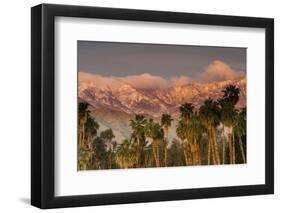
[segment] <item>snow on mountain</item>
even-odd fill
[[[131,85],[117,78],[96,76],[91,74],[79,73],[79,97],[86,101],[95,108],[106,108],[130,114],[140,113],[149,115],[152,117],[159,117],[163,113],[169,113],[173,115],[177,115],[177,110],[179,105],[185,102],[192,102],[196,109],[209,97],[216,99],[222,96],[222,90],[228,85],[232,84],[236,86],[240,89],[240,99],[237,107],[243,107],[246,103],[246,82],[245,78],[203,84],[201,83],[192,83],[180,86],[175,86],[167,88],[145,89],[135,88],[134,85]]]
[[[105,77],[79,72],[79,84],[78,93],[79,99],[85,101],[91,105],[91,109],[92,115],[96,118],[103,128],[111,128],[114,132],[117,141],[120,141],[125,138],[128,138],[130,133],[129,124],[129,120],[137,113],[145,115],[159,121],[160,118],[163,113],[169,113],[176,120],[179,114],[178,109],[181,104],[185,102],[190,102],[198,109],[208,97],[215,99],[222,97],[222,90],[231,83],[240,89],[240,99],[237,105],[237,109],[246,105],[246,81],[245,77],[239,79],[208,83],[191,83],[183,85],[160,88],[155,88],[151,87],[147,89],[142,88],[138,88],[124,81],[115,77]]]

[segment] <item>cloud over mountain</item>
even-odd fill
[[[122,81],[135,87],[135,88],[144,89],[148,89],[163,88],[167,88],[171,86],[171,82],[159,76],[155,76],[147,73],[143,73],[145,74],[129,76],[118,78]]]
[[[173,77],[169,79],[166,79],[160,76],[153,75],[148,73],[144,73],[139,75],[134,75],[122,77],[110,76],[106,76],[106,77],[98,75],[86,73],[87,72],[79,72],[79,82],[90,82],[97,87],[102,88],[108,87],[109,88],[117,88],[123,85],[124,83],[132,86],[137,89],[158,89],[156,88],[164,89],[172,87],[176,87],[183,86],[188,84],[197,82],[206,83],[222,81],[227,80],[234,80],[245,76],[245,73],[241,71],[237,71],[231,68],[230,66],[219,60],[215,60],[209,65],[205,69],[205,70],[198,75],[198,78],[194,79],[188,76],[183,76]]]
[[[245,73],[241,71],[237,71],[231,68],[230,66],[219,60],[216,60],[206,67],[204,72],[199,75],[199,80],[206,83],[206,82],[221,81],[228,80],[232,80],[243,77],[245,74]]]

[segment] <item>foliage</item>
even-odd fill
[[[100,131],[100,125],[96,119],[91,113],[91,107],[87,103],[81,102],[78,107],[78,155],[77,164],[78,170],[103,169],[118,169],[141,168],[172,166],[176,166],[236,163],[246,163],[246,108],[238,109],[237,104],[239,100],[240,92],[238,88],[233,85],[229,85],[222,91],[223,96],[217,100],[209,98],[197,109],[190,103],[186,102],[179,106],[179,117],[172,117],[170,114],[164,113],[159,120],[148,118],[144,115],[140,114],[136,114],[129,122],[131,133],[130,137],[120,141],[116,141],[113,129],[107,129]],[[172,138],[171,129],[175,125],[176,137]]]

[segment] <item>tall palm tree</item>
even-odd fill
[[[79,104],[78,108],[79,124],[79,145],[83,145],[84,144],[85,134],[85,125],[87,121],[89,114],[88,106],[90,105],[86,104],[88,103],[82,102],[80,103]]]
[[[108,158],[108,166],[110,170],[112,167],[112,154],[114,150],[114,143],[112,143],[112,139],[116,137],[115,136],[112,130],[113,129],[107,129],[105,130],[100,133],[100,137],[104,140],[105,140],[105,143],[107,147],[109,153]]]
[[[228,123],[229,131],[230,132],[229,135],[228,139],[229,145],[230,158],[230,162],[231,164],[235,164],[235,139],[233,131],[233,126],[234,118],[236,114],[235,106],[239,100],[240,95],[240,91],[239,88],[234,85],[228,85],[223,91],[224,95],[223,96],[223,101],[225,104],[224,108],[225,107],[224,111],[226,111],[225,121]],[[229,138],[232,137],[231,139]]]
[[[171,115],[167,114],[162,114],[161,121],[161,126],[163,127],[165,135],[164,144],[164,165],[167,166],[167,150],[169,149],[167,149],[169,141],[168,134],[169,129],[171,126],[173,119],[172,120]]]
[[[201,165],[201,161],[200,146],[199,142],[203,132],[203,126],[199,117],[197,114],[193,114],[190,118],[190,119],[187,126],[187,137],[189,142],[191,146],[191,150],[192,154],[193,165]]]
[[[88,148],[92,148],[92,141],[93,139],[96,135],[99,128],[99,124],[98,123],[94,117],[88,117],[88,118],[85,125],[85,134]]]
[[[87,120],[85,124],[85,141],[83,145],[81,145],[86,147],[89,160],[89,164],[92,165],[93,155],[93,140],[97,133],[98,128],[99,130],[99,125],[95,118],[88,116]]]
[[[155,159],[154,161],[154,157],[153,154],[152,145],[150,144],[148,145],[144,148],[144,155],[145,161],[144,159],[145,163],[144,164],[146,168],[151,167],[153,167]]]
[[[233,127],[235,119],[236,113],[235,107],[234,107],[233,103],[229,101],[226,99],[221,99],[217,102],[219,102],[221,114],[221,120],[223,128],[223,135],[226,134],[227,136],[227,140],[229,147],[229,154],[230,164],[234,163],[234,157],[233,159],[234,154],[234,150],[233,131]],[[225,162],[225,142],[223,139],[222,163],[224,164]],[[227,132],[225,132],[225,127],[227,127]],[[224,135],[223,138],[224,140]]]
[[[242,157],[243,163],[246,163],[246,159],[244,150],[242,141],[242,137],[246,135],[246,108],[243,108],[236,117],[235,122],[234,131],[237,136],[239,141],[239,145]]]
[[[130,126],[132,130],[131,138],[132,142],[136,144],[136,153],[137,163],[137,167],[142,167],[143,163],[144,163],[143,148],[144,148],[146,144],[145,129],[147,122],[147,121],[143,115],[137,114],[136,114],[134,119],[131,119],[130,122]]]
[[[93,157],[92,167],[96,169],[107,169],[108,167],[108,158],[107,145],[105,144],[105,140],[103,139],[99,136],[98,136],[94,138],[93,143],[93,152],[92,159]]]
[[[185,164],[185,159],[183,154],[181,142],[178,140],[174,138],[171,143],[171,145],[168,150],[169,159],[168,164],[170,166],[184,166]]]
[[[199,112],[202,122],[206,129],[208,137],[208,164],[210,164],[211,151],[212,149],[213,157],[213,163],[216,164],[220,164],[220,160],[218,146],[216,139],[216,128],[218,125],[220,121],[220,110],[218,106],[218,103],[209,98],[204,103],[201,107],[200,106]]]
[[[90,112],[88,108],[88,104],[84,102],[80,102],[78,106],[78,118],[79,116],[78,123],[78,153],[78,169],[82,169],[83,170],[88,169],[91,167],[92,163],[93,149],[92,145],[92,141],[96,132],[99,127],[98,123],[95,120],[95,119],[90,116]]]
[[[91,162],[89,151],[87,146],[83,145],[79,145],[78,148],[78,162],[77,167],[78,165],[78,170],[85,170],[89,169],[91,165],[90,164],[90,160]]]
[[[146,126],[146,133],[147,137],[151,138],[152,140],[152,145],[153,153],[155,161],[156,167],[160,167],[160,149],[159,151],[160,144],[164,137],[164,131],[159,123],[153,121],[153,119],[150,119]]]
[[[180,139],[182,148],[184,154],[185,164],[188,165],[192,165],[192,160],[191,158],[189,145],[187,139],[187,123],[183,120],[185,119],[180,119],[176,127],[176,133],[178,138]]]
[[[188,122],[193,113],[194,107],[191,103],[185,102],[187,103],[183,103],[179,108],[180,114],[179,131],[183,131],[183,133],[185,136],[183,145],[183,149],[186,160],[186,164],[188,165],[192,165],[191,153],[191,149],[190,145],[188,141],[187,132],[187,128]]]

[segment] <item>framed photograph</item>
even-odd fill
[[[269,18],[244,17],[140,10],[42,4],[31,8],[31,77],[32,87],[31,194],[31,204],[40,208],[52,208],[129,203],[268,194],[274,193],[274,20]]]

